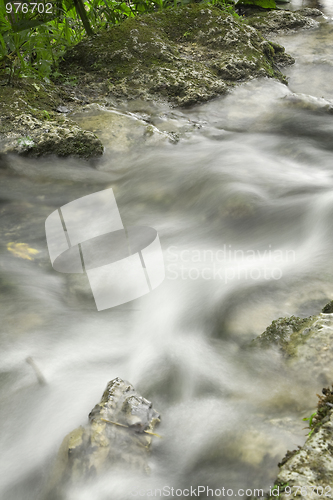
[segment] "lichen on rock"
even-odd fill
[[[129,99],[138,98],[154,100],[166,100],[175,105],[184,106],[206,101],[218,95],[224,94],[238,82],[261,76],[272,77],[285,81],[284,77],[277,67],[277,62],[282,60],[283,47],[278,47],[265,40],[257,30],[238,20],[228,13],[216,8],[196,4],[130,18],[118,25],[102,30],[92,38],[84,40],[66,52],[60,69],[65,79],[70,73],[78,76],[78,87],[87,94],[99,91],[112,97]],[[287,57],[285,61],[293,62],[293,58]]]

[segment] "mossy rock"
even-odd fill
[[[333,313],[333,300],[331,301],[327,304],[326,304],[322,310],[322,313],[329,314],[329,313]]]
[[[267,42],[259,32],[222,10],[212,7],[203,7],[200,3],[130,18],[119,24],[102,30],[91,38],[85,39],[66,53],[60,67],[64,82],[71,75],[77,75],[77,86],[87,94],[99,92],[117,98],[138,98],[156,100],[166,100],[176,105],[189,105],[205,101],[226,92],[237,83],[261,76],[277,78],[282,81],[286,80],[276,65],[276,54],[273,46],[267,51]]]
[[[302,344],[310,333],[309,325],[310,327],[315,319],[311,317],[302,319],[302,318],[293,316],[285,318],[281,318],[274,320],[270,326],[257,338],[253,340],[252,345],[259,346],[265,348],[274,346],[278,346],[284,354],[291,356],[295,355],[297,347],[301,342]]]
[[[1,153],[17,153],[23,155],[37,157],[43,155],[54,154],[60,156],[76,156],[84,158],[99,156],[103,153],[103,145],[96,135],[91,132],[82,130],[72,121],[57,112],[57,108],[69,99],[67,93],[53,84],[48,84],[31,80],[15,80],[12,86],[0,85],[0,125]]]
[[[324,312],[316,316],[312,316],[307,318],[301,318],[292,316],[289,318],[280,318],[276,320],[258,337],[251,342],[250,346],[264,349],[277,347],[285,358],[288,366],[297,376],[304,380],[305,376],[321,384],[330,384],[333,379],[333,317],[330,311],[332,310],[332,302],[324,308]]]

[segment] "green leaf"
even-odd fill
[[[309,427],[313,426],[312,425],[313,418],[314,418],[317,413],[318,412],[314,412],[310,417],[309,422]]]
[[[277,8],[276,7],[276,5],[275,0],[238,0],[236,6],[243,5],[256,6],[264,8],[273,9]]]
[[[11,30],[7,30],[5,33],[10,31],[13,33],[18,33],[25,30],[30,30],[33,28],[47,24],[52,18],[47,19],[42,21],[38,20],[21,20],[17,22],[12,24]]]

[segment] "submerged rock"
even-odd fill
[[[99,93],[107,95],[111,98],[166,100],[176,105],[184,106],[202,102],[224,93],[236,83],[260,76],[273,77],[285,81],[284,77],[277,67],[283,60],[289,63],[294,62],[290,56],[283,58],[284,48],[270,43],[254,28],[245,24],[228,13],[216,8],[195,4],[175,9],[169,9],[156,13],[130,18],[117,25],[101,31],[92,38],[85,39],[66,53],[60,69],[65,79],[70,75],[76,75],[78,79],[78,86],[86,95]]]
[[[328,99],[313,96],[299,93],[300,94],[291,93],[283,98],[286,106],[289,108],[292,107],[296,109],[302,109],[313,112],[318,113],[322,113],[333,114],[333,101]]]
[[[131,384],[118,377],[108,383],[101,400],[89,414],[89,421],[86,426],[82,426],[69,433],[64,439],[61,447],[43,498],[58,498],[65,485],[74,486],[85,480],[89,480],[104,472],[109,468],[122,468],[138,470],[145,472],[149,471],[148,460],[154,427],[160,421],[158,412],[153,409],[151,402],[140,396]]]

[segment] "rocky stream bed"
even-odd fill
[[[25,80],[0,88],[0,111],[2,257],[0,286],[5,305],[2,321],[5,326],[1,393],[4,447],[3,464],[8,468],[0,487],[6,499],[81,500],[131,498],[130,489],[159,487],[169,480],[183,488],[191,483],[261,487],[269,497],[268,483],[275,480],[281,500],[296,496],[300,498],[330,496],[333,462],[333,350],[333,308],[330,302],[319,312],[333,294],[330,261],[332,97],[325,86],[318,97],[286,88],[295,60],[276,39],[282,36],[291,47],[294,33],[313,34],[325,20],[319,9],[307,7],[297,11],[249,12],[241,21],[215,8],[198,4],[129,20],[81,42],[67,53],[61,65],[62,78],[50,84]],[[44,237],[44,218],[65,202],[104,188],[114,187],[125,222],[158,225],[164,243],[168,278],[164,286],[136,308],[111,310],[97,317],[87,280],[77,275],[58,276],[50,267]],[[256,248],[257,258],[251,265],[281,271],[281,279],[260,280],[244,278],[248,260],[225,263],[224,281],[190,280],[190,271],[217,264],[190,260],[194,251],[221,252],[226,241],[230,247]],[[295,250],[292,264],[287,259],[272,263],[264,252],[273,245]],[[29,354],[36,358],[48,382],[41,387],[30,367],[22,368],[22,359]],[[139,394],[147,396],[162,413],[162,440],[153,427],[160,421],[150,402]],[[236,263],[244,274],[233,282],[225,279]],[[86,418],[104,384],[113,377],[102,398]],[[306,67],[310,57],[307,53],[298,57]],[[124,372],[140,391],[122,379]],[[321,392],[317,409],[315,392]],[[82,161],[97,158],[100,163]]]
[[[66,116],[69,111],[80,111],[86,104],[97,103],[116,109],[127,100],[167,102],[174,106],[188,106],[204,102],[230,91],[236,85],[258,77],[274,78],[288,84],[282,69],[287,65],[294,64],[294,60],[280,44],[269,40],[269,35],[286,31],[316,27],[319,23],[315,19],[323,15],[318,9],[305,8],[299,12],[279,11],[252,13],[245,18],[237,19],[232,15],[216,8],[195,4],[189,6],[131,18],[120,24],[102,31],[81,42],[66,53],[60,66],[61,79],[54,83],[15,81],[10,87],[3,83],[0,89],[0,153],[15,153],[32,156],[55,154],[61,156],[73,155],[84,158],[97,157],[103,154],[103,144],[96,134],[80,128],[74,121]],[[146,116],[146,135],[151,135],[152,131]]]

